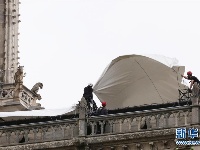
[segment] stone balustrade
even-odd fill
[[[172,107],[156,109],[140,111],[111,114],[104,116],[92,116],[84,118],[65,119],[61,120],[32,123],[16,125],[4,126],[0,126],[0,145],[3,146],[25,144],[38,143],[42,142],[62,140],[68,140],[77,139],[82,137],[89,138],[94,138],[100,136],[105,136],[121,134],[136,133],[141,132],[145,133],[147,131],[163,130],[168,129],[184,126],[189,126],[192,122],[191,118],[192,112],[192,106],[178,106],[176,107]],[[81,131],[85,129],[85,132]],[[85,133],[85,135],[82,134]]]
[[[182,126],[186,126],[190,124],[191,124],[191,107],[189,106],[186,106],[182,107],[175,107],[159,109],[150,110],[142,111],[128,112],[124,113],[112,114],[105,116],[91,116],[93,117],[87,119],[87,130],[88,128],[87,134],[92,136],[100,134],[115,134],[120,133],[137,132],[143,130],[151,130],[167,128],[173,128]]]
[[[37,98],[38,99],[37,95],[27,88],[28,87],[23,86],[22,93],[21,91],[19,98],[20,96],[20,100],[21,102],[26,108],[31,109],[37,109],[37,107],[40,108],[40,104],[38,103],[36,103]]]
[[[71,139],[78,136],[78,131],[77,120],[75,119],[66,119],[62,120],[52,121],[33,123],[16,125],[5,126],[1,126],[0,129],[0,146],[15,145],[17,145],[21,143],[27,144],[34,143],[38,143],[48,141],[52,141],[66,139]]]

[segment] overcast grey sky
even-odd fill
[[[46,108],[62,108],[76,103],[81,99],[83,92],[83,88],[89,83],[95,84],[103,71],[111,60],[121,55],[134,54],[156,54],[178,59],[180,65],[186,66],[186,71],[191,70],[195,76],[200,77],[200,67],[199,62],[200,54],[198,54],[200,47],[200,1],[188,0],[150,0],[146,1],[142,0],[21,0],[20,9],[21,17],[19,42],[20,58],[20,64],[24,66],[25,71],[27,74],[24,80],[24,84],[30,88],[37,82],[43,82],[44,88],[38,92],[44,97],[40,102]]]

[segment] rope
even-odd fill
[[[178,67],[178,72],[173,68],[171,68],[173,71],[177,73],[177,80],[179,88],[181,89],[181,87],[179,83],[179,75],[180,75],[179,71],[180,67]]]
[[[180,75],[179,71],[180,67],[178,67],[177,78],[177,80],[179,88],[182,88],[180,87],[179,78],[179,73]]]
[[[179,88],[180,91],[179,92],[181,91],[182,94],[184,94],[180,97],[182,98],[184,96],[186,96],[187,100],[188,98],[188,96],[190,97],[192,96],[192,94],[188,92],[187,87],[186,89],[182,89],[179,82],[179,75],[181,75],[179,72],[180,67],[178,67],[178,72],[174,69],[172,67],[171,69],[175,72],[177,73],[177,80]],[[180,90],[185,90],[187,91],[184,93],[183,91]],[[179,94],[179,96],[180,96],[180,92]],[[186,93],[187,95],[188,93],[188,95],[187,97]],[[186,86],[185,84],[184,86]],[[179,102],[180,104],[180,101]]]
[[[142,66],[141,66],[137,60],[135,58],[135,60],[145,73],[148,77],[152,83],[155,89],[162,101],[164,104],[164,102],[161,96],[158,91],[158,90],[155,85],[154,83],[149,76]]]

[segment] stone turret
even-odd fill
[[[18,27],[20,21],[19,18],[20,14],[19,13],[19,4],[20,4],[19,0],[0,0],[0,111],[8,111],[25,110],[40,109],[42,108],[39,103],[36,103],[36,100],[40,100],[41,96],[37,93],[38,90],[37,91],[33,91],[27,88],[23,85],[23,79],[24,75],[23,70],[23,66],[19,66],[18,58],[18,34],[19,36]],[[42,88],[42,83],[34,85],[34,89],[37,89]]]

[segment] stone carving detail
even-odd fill
[[[43,88],[43,84],[39,82],[37,83],[32,87],[31,91],[35,94],[37,95],[38,100],[41,100],[42,98],[40,94],[38,94],[39,89],[42,89]]]
[[[31,97],[28,93],[23,90],[21,93],[20,97],[20,101],[21,100],[28,106],[30,106],[32,102],[34,99],[35,98]]]
[[[13,89],[4,89],[0,91],[0,98],[2,99],[13,98]]]
[[[24,75],[23,70],[23,66],[19,66],[17,70],[17,71],[14,76],[14,79],[15,83],[14,81],[15,86],[14,93],[14,98],[17,100],[19,100],[19,94],[22,92],[23,80]]]

